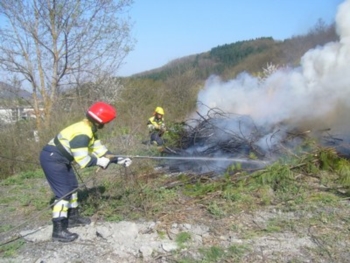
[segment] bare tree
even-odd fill
[[[116,73],[124,58],[133,49],[133,40],[130,35],[132,25],[127,14],[128,9],[134,0],[31,0],[22,1],[1,0],[0,5],[0,63],[1,68],[9,74],[19,77],[24,85],[29,85],[33,95],[33,107],[37,118],[37,126],[39,130],[43,127],[42,119],[38,117],[42,114],[46,125],[50,125],[51,114],[59,95],[61,91],[88,82],[92,83],[102,78],[109,78]],[[40,107],[44,109],[40,113]]]

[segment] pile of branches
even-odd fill
[[[180,137],[179,148],[174,151],[168,151],[170,155],[188,156],[188,160],[175,161],[171,161],[171,167],[180,171],[189,170],[201,173],[209,173],[207,172],[221,173],[225,171],[228,167],[234,165],[246,171],[255,171],[263,167],[257,160],[265,161],[265,163],[269,163],[288,153],[293,153],[295,148],[302,144],[310,137],[310,130],[302,131],[296,129],[292,129],[285,124],[281,123],[272,127],[258,127],[249,116],[225,113],[219,109],[215,108],[209,110],[205,116],[197,112],[198,118],[187,121]],[[224,162],[210,161],[210,157],[235,158],[238,162]],[[191,157],[208,157],[208,161],[202,161],[192,160]]]

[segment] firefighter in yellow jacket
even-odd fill
[[[147,123],[150,135],[150,143],[156,145],[160,146],[164,144],[164,141],[162,137],[166,129],[164,121],[164,111],[162,107],[156,107],[156,108],[152,117],[150,117]]]
[[[127,167],[132,163],[131,159],[119,157],[111,160],[105,156],[110,153],[106,146],[103,145],[97,136],[97,131],[116,118],[117,113],[114,107],[104,102],[97,102],[90,107],[86,113],[86,117],[81,121],[67,127],[58,133],[42,150],[40,154],[40,163],[49,184],[55,196],[56,201],[53,206],[52,213],[53,230],[52,237],[53,241],[68,242],[74,241],[79,236],[75,233],[71,233],[67,228],[82,225],[90,224],[91,220],[80,216],[78,210],[78,196],[77,192],[78,186],[78,182],[72,167],[72,162],[76,162],[81,168],[96,166],[106,169],[111,162],[123,165]]]

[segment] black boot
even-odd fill
[[[70,208],[68,211],[68,226],[69,228],[77,226],[88,225],[92,222],[91,221],[90,218],[85,217],[81,217],[77,208]]]
[[[65,218],[63,220],[57,221],[52,220],[53,224],[53,228],[52,239],[54,241],[67,242],[71,242],[78,238],[78,234],[74,233],[72,233],[67,229],[68,225],[68,220],[69,219]]]

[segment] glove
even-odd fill
[[[160,126],[160,130],[163,134],[166,130],[165,124],[161,124]]]
[[[106,169],[108,166],[110,162],[110,159],[105,157],[100,157],[102,158],[97,158],[97,165],[103,168],[104,169]]]
[[[130,158],[128,158],[118,157],[118,161],[117,164],[124,165],[125,167],[129,167],[131,165],[132,161]]]

